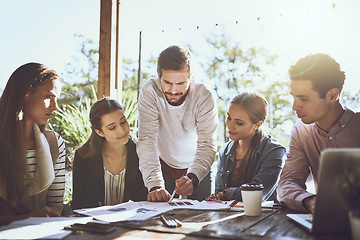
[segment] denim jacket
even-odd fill
[[[276,192],[275,192],[284,163],[286,156],[286,149],[276,140],[269,135],[262,134],[259,146],[255,154],[255,168],[253,177],[251,183],[262,183],[264,186],[263,197],[262,201],[271,200],[276,201]],[[228,188],[228,177],[235,167],[235,163],[236,156],[235,156],[237,141],[229,141],[223,146],[221,148],[219,152],[219,159],[217,165],[217,171],[215,181],[215,193],[217,194],[226,189],[227,197],[230,191],[232,198],[242,201],[241,192],[239,187],[233,188]]]

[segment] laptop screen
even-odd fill
[[[349,210],[338,190],[336,186],[336,179],[348,171],[360,171],[360,149],[325,149],[320,156],[320,163],[317,195],[313,220],[313,232],[325,233],[344,232],[350,232],[350,227],[348,217]]]

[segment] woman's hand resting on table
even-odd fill
[[[235,187],[230,187],[219,193],[217,194],[213,194],[206,198],[205,200],[209,201],[214,200],[223,200],[221,201],[228,200],[233,200],[234,198],[234,193],[237,188]]]
[[[217,200],[224,200],[223,197],[224,197],[223,192],[219,192],[218,194],[212,194],[208,197],[204,200],[210,201]]]
[[[56,209],[46,206],[26,215],[29,217],[59,217],[60,215],[60,214]]]

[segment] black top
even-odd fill
[[[73,178],[72,201],[72,209],[97,207],[104,204],[105,194],[105,190],[104,171],[102,153],[92,158],[82,158],[76,150],[73,165]],[[141,173],[139,170],[139,160],[136,151],[136,145],[130,138],[127,144],[127,158],[125,178],[124,202],[129,200],[138,201],[145,201],[147,198],[147,189],[145,188]]]

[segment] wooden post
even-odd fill
[[[139,33],[139,51],[138,66],[138,78],[137,93],[137,99],[139,96],[140,89],[141,79],[141,39],[142,41],[141,36],[141,30]]]
[[[100,29],[99,52],[99,61],[98,84],[98,90],[97,95],[99,99],[105,96],[110,96],[116,99],[121,103],[122,82],[121,81],[121,61],[119,52],[120,26],[120,0],[101,0],[100,13]]]

